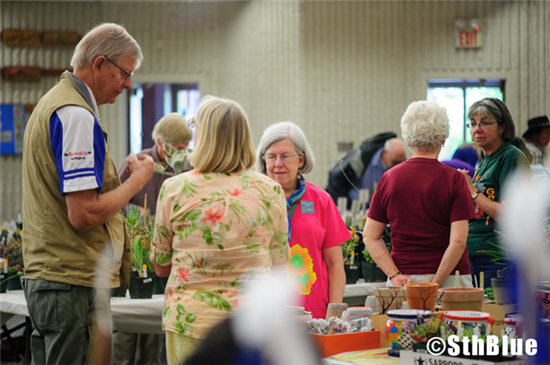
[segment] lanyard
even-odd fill
[[[298,173],[298,189],[293,192],[286,202],[287,208],[288,232],[288,241],[290,244],[291,236],[291,220],[294,213],[296,209],[298,202],[304,194],[306,187],[305,180],[302,174]]]

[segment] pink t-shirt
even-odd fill
[[[302,304],[307,311],[311,311],[314,318],[325,318],[328,301],[328,279],[327,268],[322,257],[323,250],[341,244],[351,238],[350,234],[333,201],[328,193],[312,184],[306,182],[306,189],[296,208],[291,221],[291,258],[287,268],[290,279],[300,293]]]
[[[368,212],[368,217],[382,223],[390,222],[392,247],[391,255],[399,270],[405,274],[435,274],[449,243],[451,222],[462,220],[469,220],[475,217],[473,203],[464,176],[456,170],[434,159],[412,158],[387,171],[379,181]],[[470,274],[470,268],[466,249],[453,273],[457,270],[462,274]]]

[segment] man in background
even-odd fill
[[[121,185],[107,145],[107,134],[99,115],[98,106],[113,103],[120,94],[131,87],[133,71],[140,66],[143,56],[139,45],[121,25],[106,23],[94,28],[83,37],[76,47],[71,62],[74,72],[67,71],[62,74],[58,83],[41,98],[31,116],[25,130],[22,168],[23,214],[24,235],[23,240],[23,254],[25,269],[25,295],[33,329],[30,342],[33,364],[83,364],[94,354],[98,362],[109,362],[109,353],[88,354],[90,339],[96,337],[92,330],[95,309],[110,319],[110,304],[107,297],[98,296],[95,289],[96,267],[104,251],[113,264],[111,270],[102,273],[107,279],[98,286],[108,288],[119,287],[129,282],[130,254],[120,211],[135,194],[141,190],[153,174],[154,164],[149,156],[131,156],[128,169],[131,176]]]
[[[406,159],[406,150],[403,141],[397,137],[395,133],[389,132],[384,132],[363,141],[361,145],[350,151],[333,166],[329,172],[329,181],[326,190],[336,203],[339,197],[347,197],[349,202],[359,199],[359,190],[362,189],[374,190],[378,181],[384,172],[390,168],[402,162]]]
[[[156,171],[153,176],[148,182],[135,196],[130,199],[129,203],[140,207],[149,209],[151,214],[155,215],[158,196],[163,183],[166,179],[182,171],[175,171],[168,162],[180,162],[185,170],[190,168],[189,164],[185,165],[188,144],[192,137],[192,131],[188,126],[184,116],[178,113],[170,113],[161,118],[155,125],[151,136],[155,142],[154,146],[141,151],[140,154],[151,156],[154,162],[164,165],[165,170],[163,174]],[[113,342],[112,363],[120,365],[145,364],[152,365],[165,364],[167,359],[163,355],[165,334],[150,334],[119,332],[113,334]],[[127,156],[119,170],[120,181],[124,182],[131,176],[127,170],[132,156]]]
[[[531,164],[543,164],[544,154],[544,149],[548,144],[550,140],[550,121],[546,115],[528,119],[528,129],[522,136],[525,141],[526,146],[533,158]]]

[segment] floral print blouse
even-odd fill
[[[164,181],[158,198],[151,258],[156,265],[172,266],[165,292],[165,301],[162,322],[164,330],[199,339],[217,322],[226,316],[238,302],[240,286],[250,274],[268,272],[273,264],[284,264],[289,258],[287,231],[286,201],[281,186],[266,176],[251,170],[233,174],[215,173],[203,173],[193,170]]]

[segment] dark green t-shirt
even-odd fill
[[[505,143],[494,153],[490,155],[486,155],[476,171],[473,180],[474,184],[481,193],[490,199],[495,201],[500,202],[502,198],[502,188],[505,182],[512,172],[519,166],[529,167],[529,165],[525,155],[517,148],[509,143]],[[479,250],[498,250],[493,244],[498,244],[498,240],[497,235],[494,231],[496,227],[494,219],[490,217],[475,203],[475,211],[477,219],[469,224],[469,232],[467,242],[468,255],[473,256],[486,255]]]

